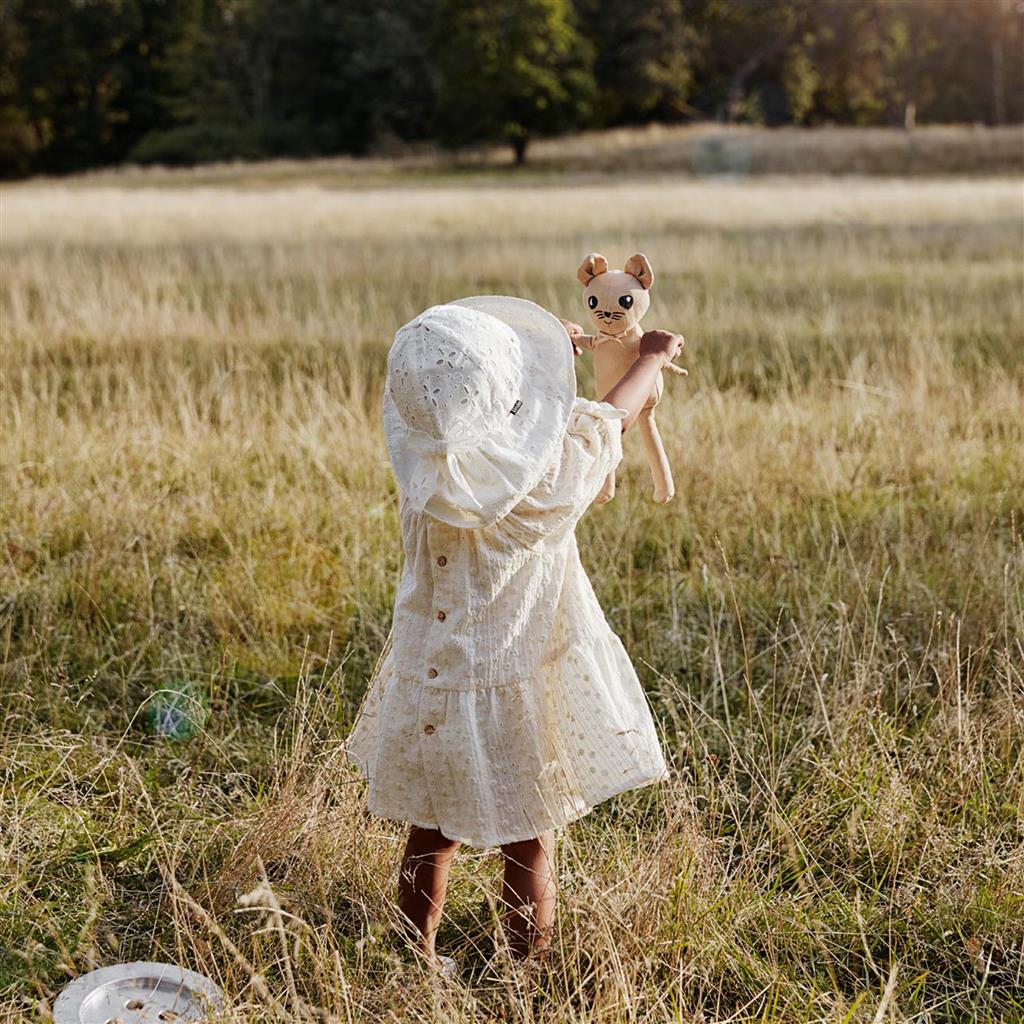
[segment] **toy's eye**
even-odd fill
[[[598,298],[594,295],[590,295],[587,300],[587,304],[590,309],[595,309],[598,304]]]
[[[632,296],[627,294],[619,297],[618,302],[622,308],[628,310],[633,306],[634,301]]]

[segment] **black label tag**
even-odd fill
[[[518,399],[514,404],[510,411],[510,415],[514,415],[518,412],[522,405],[522,402]]]

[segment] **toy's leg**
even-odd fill
[[[637,422],[642,435],[654,485],[653,500],[657,503],[665,503],[671,500],[674,495],[674,482],[663,444],[655,419],[653,407],[643,410]]]
[[[608,503],[615,496],[615,474],[614,470],[607,475],[600,491],[595,499],[595,503],[600,504]]]

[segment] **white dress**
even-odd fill
[[[573,528],[622,454],[620,420],[626,413],[607,404],[576,398],[560,453],[537,486],[497,524],[477,529],[457,528],[400,504],[406,564],[396,596],[391,647],[369,689],[345,747],[368,781],[368,809],[379,816],[439,830],[447,837],[482,849],[522,840],[569,823],[613,795],[666,778],[667,768],[646,698],[623,646],[605,619],[579,557]]]

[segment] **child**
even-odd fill
[[[662,780],[668,773],[645,696],[621,643],[607,624],[579,559],[573,528],[622,454],[621,433],[636,420],[660,370],[680,352],[683,338],[658,330],[643,335],[638,361],[600,403],[577,397],[569,330],[580,331],[524,299],[484,295],[430,308],[397,331],[389,356],[384,401],[385,438],[399,487],[405,568],[396,594],[392,641],[347,742],[348,754],[367,778],[369,811],[411,824],[400,873],[398,906],[418,931],[420,948],[432,965],[451,973],[454,963],[434,952],[451,860],[460,842],[479,849],[500,846],[504,859],[505,928],[513,956],[547,949],[556,900],[553,832],[618,793]]]

